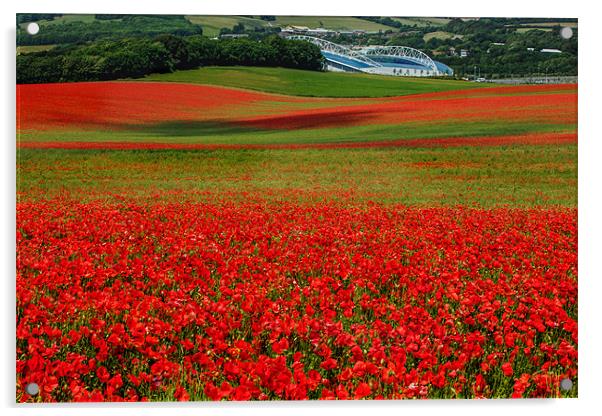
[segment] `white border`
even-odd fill
[[[271,0],[212,2],[175,0],[150,0],[138,1],[106,0],[91,2],[59,0],[47,1],[23,0],[15,4],[2,4],[3,54],[1,96],[4,135],[2,139],[1,192],[3,197],[0,260],[4,272],[2,276],[2,325],[0,347],[0,387],[1,405],[10,415],[34,412],[45,415],[116,414],[135,412],[154,415],[182,412],[202,411],[214,414],[308,414],[326,415],[335,412],[365,416],[366,412],[374,411],[385,414],[419,413],[423,415],[505,415],[519,413],[542,413],[546,415],[590,414],[600,405],[598,398],[602,387],[600,359],[601,344],[599,319],[602,315],[600,294],[601,269],[597,263],[602,228],[599,173],[600,159],[600,105],[602,98],[599,79],[602,66],[600,55],[600,15],[591,3],[568,1],[542,1],[508,0],[501,2],[470,2],[463,0],[431,0],[420,2],[385,1],[353,2],[349,0],[306,0],[295,3]],[[147,13],[170,14],[225,14],[340,15],[416,16],[466,16],[579,17],[579,303],[579,399],[569,400],[436,401],[421,402],[273,403],[218,404],[198,403],[182,406],[175,404],[137,404],[130,406],[107,405],[20,406],[14,404],[14,368],[15,218],[15,17],[16,13]]]

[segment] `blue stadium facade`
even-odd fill
[[[288,38],[308,41],[318,45],[326,61],[327,70],[350,72],[358,72],[397,76],[445,76],[453,75],[453,70],[445,64],[434,60],[422,52],[413,48],[402,46],[372,46],[358,49],[354,49],[327,41],[321,38],[301,35],[293,35]]]

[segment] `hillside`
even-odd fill
[[[401,77],[392,77],[364,74],[306,71],[282,68],[246,67],[207,67],[205,68],[161,74],[153,74],[142,79],[144,81],[161,81],[205,84],[248,89],[287,95],[326,97],[378,97],[407,95],[411,94],[457,90],[482,87],[486,85],[453,80]]]

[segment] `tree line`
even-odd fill
[[[221,40],[215,40],[202,36],[179,36],[166,34],[151,38],[131,38],[115,40],[104,40],[85,45],[60,46],[48,51],[17,55],[17,83],[41,83],[83,81],[92,81],[142,77],[152,73],[164,73],[182,69],[189,69],[212,65],[274,66],[312,70],[323,70],[324,59],[318,47],[308,42],[283,39],[276,35],[268,36],[260,41],[244,38]]]
[[[199,35],[203,33],[201,26],[193,24],[183,16],[173,15],[95,15],[95,19],[91,22],[77,21],[64,22],[52,24],[45,24],[40,32],[34,36],[29,35],[24,28],[19,26],[17,30],[17,45],[79,44],[104,39],[111,40],[134,37],[150,37],[162,34],[171,34],[181,36]],[[21,23],[35,19],[39,20],[46,19],[51,21],[54,15],[18,15],[18,22]]]

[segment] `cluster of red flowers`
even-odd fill
[[[551,123],[577,123],[577,85],[515,86],[420,94],[400,97],[388,97],[359,100],[352,98],[312,98],[290,97],[218,87],[186,84],[146,82],[103,82],[99,83],[82,83],[27,85],[17,85],[18,104],[17,115],[17,128],[21,130],[74,129],[122,129],[140,125],[173,121],[224,121],[247,127],[270,129],[293,129],[339,127],[374,124],[382,125],[412,122],[432,122],[446,120],[518,120]],[[303,109],[291,111],[291,107],[303,102]]]
[[[232,113],[233,106],[247,104],[252,106],[261,101],[300,101],[294,97],[286,98],[255,92],[218,87],[176,83],[134,82],[84,82],[79,83],[25,84],[17,85],[17,129],[36,129],[43,130],[61,128],[74,128],[83,127],[104,129],[114,126],[161,122],[177,120],[200,120]]]
[[[38,383],[43,401],[315,399],[477,397],[557,397],[559,379],[577,377],[577,209],[521,209],[415,208],[375,205],[235,203],[137,204],[53,200],[41,202],[20,202],[17,206],[17,395],[21,401],[34,400],[24,391],[27,383]]]
[[[257,128],[276,129],[295,129],[377,124],[382,125],[415,122],[431,123],[446,120],[463,120],[467,121],[502,120],[556,123],[577,123],[577,90],[567,91],[560,89],[555,94],[533,94],[536,90],[527,93],[512,95],[480,95],[472,96],[470,91],[464,91],[464,96],[449,96],[445,93],[430,94],[426,97],[419,94],[395,99],[382,99],[375,103],[356,105],[335,106],[290,112],[284,114],[266,115],[240,120],[240,124]]]

